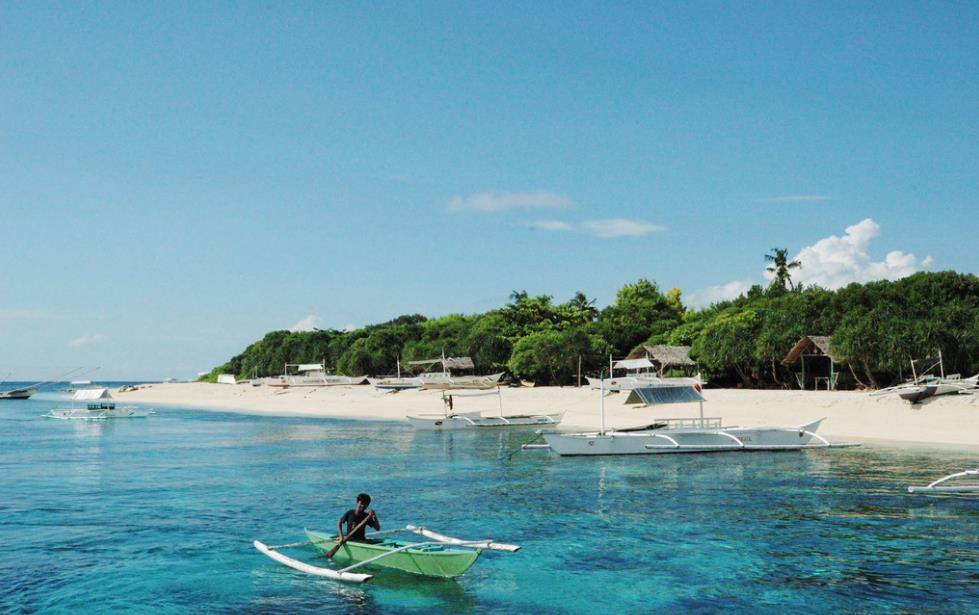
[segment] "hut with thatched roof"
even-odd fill
[[[800,372],[795,372],[796,380],[801,389],[807,389],[807,382],[813,382],[814,389],[818,389],[823,385],[828,390],[836,390],[839,371],[835,368],[842,363],[830,350],[831,342],[831,336],[804,336],[793,346],[781,363],[790,369],[797,364],[801,367]]]
[[[650,345],[639,345],[625,359],[637,359],[646,358],[653,364],[659,375],[663,375],[666,370],[672,367],[696,367],[696,362],[689,356],[690,346]]]

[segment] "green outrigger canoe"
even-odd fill
[[[370,565],[377,568],[397,569],[406,572],[425,576],[450,578],[462,575],[475,563],[481,553],[480,549],[453,548],[449,545],[437,544],[426,544],[393,553],[389,556],[378,559]],[[333,558],[338,564],[358,563],[412,544],[402,540],[387,539],[371,543],[347,541],[336,553]],[[314,547],[323,552],[329,552],[337,543],[336,537],[331,535],[306,529],[305,533],[313,543]]]
[[[322,553],[329,553],[337,544],[337,537],[331,534],[305,529],[309,541],[275,546],[268,546],[257,540],[252,542],[257,550],[280,563],[309,574],[341,581],[362,582],[369,580],[372,576],[355,569],[370,567],[377,569],[392,569],[428,577],[452,578],[464,574],[476,561],[484,549],[513,552],[519,550],[519,546],[493,542],[489,540],[470,541],[449,537],[424,528],[409,525],[403,528],[373,533],[368,536],[369,542],[346,542],[335,553],[332,558],[342,568],[338,569],[318,567],[289,557],[279,552],[280,549],[311,544]],[[419,542],[376,538],[383,534],[387,535],[396,533],[411,533],[423,536],[429,540]]]

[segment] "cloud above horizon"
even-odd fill
[[[574,228],[570,223],[558,220],[539,220],[526,223],[525,226],[537,230],[556,232],[572,231]]]
[[[309,314],[295,323],[289,330],[293,332],[306,332],[311,331],[317,328],[317,324],[321,321],[320,317],[313,314]]]
[[[580,225],[585,231],[599,238],[634,237],[644,236],[656,232],[661,232],[667,230],[664,226],[640,220],[620,218],[587,220]]]
[[[447,209],[454,212],[469,211],[495,212],[516,209],[572,209],[579,205],[568,196],[554,192],[542,191],[529,191],[525,192],[486,192],[473,194],[465,197],[455,196],[447,202]]]
[[[100,334],[95,334],[93,335],[84,335],[74,339],[69,342],[69,346],[74,347],[81,347],[100,344],[106,340],[105,336]]]
[[[846,228],[843,236],[829,236],[801,249],[794,259],[802,262],[802,267],[793,273],[793,279],[796,283],[813,284],[829,289],[836,289],[853,282],[863,283],[875,280],[896,280],[930,268],[933,261],[929,255],[920,260],[913,254],[895,250],[888,252],[882,261],[874,261],[867,252],[870,242],[880,235],[880,225],[871,218],[866,218]],[[765,271],[765,278],[771,281],[772,275]]]
[[[836,200],[836,198],[828,195],[782,195],[782,196],[759,199],[763,202],[783,202],[787,203],[792,202],[810,202],[831,201]]]
[[[854,282],[864,283],[876,280],[896,280],[930,268],[934,262],[931,256],[920,259],[913,254],[895,250],[888,252],[882,261],[874,261],[868,252],[871,241],[879,236],[881,231],[879,224],[871,218],[866,218],[848,227],[842,236],[831,235],[803,248],[791,259],[801,261],[802,267],[792,271],[792,281],[797,284],[815,285],[831,290],[837,289]],[[733,299],[748,291],[754,282],[749,279],[742,279],[715,286],[704,287],[689,294],[687,304],[696,307],[705,307],[717,302]],[[763,274],[766,285],[775,277],[766,270]]]
[[[748,291],[754,283],[749,279],[731,281],[723,285],[710,286],[697,290],[689,294],[685,301],[689,305],[696,308],[703,308],[719,302],[734,299]]]

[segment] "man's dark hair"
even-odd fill
[[[365,493],[361,493],[357,495],[356,500],[358,502],[363,502],[365,507],[369,505],[371,501],[371,497]]]

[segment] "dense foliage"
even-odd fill
[[[582,373],[595,374],[607,365],[609,353],[621,358],[642,343],[689,345],[703,372],[714,382],[761,386],[786,386],[794,383],[791,371],[780,363],[792,346],[804,335],[831,335],[833,351],[841,360],[852,384],[885,385],[909,375],[909,359],[943,353],[946,370],[973,374],[979,366],[979,278],[973,275],[944,272],[916,274],[900,280],[853,284],[835,291],[775,283],[766,289],[756,285],[746,295],[699,310],[685,309],[678,288],[662,293],[654,283],[644,279],[620,288],[614,303],[600,310],[581,292],[559,305],[549,296],[514,292],[508,305],[476,316],[455,314],[430,319],[420,315],[408,315],[352,331],[272,332],[209,374],[232,373],[244,378],[281,374],[284,363],[324,362],[342,374],[392,374],[400,357],[401,362],[440,356],[472,356],[478,373],[506,371],[516,377],[544,384],[573,384],[581,361]]]

